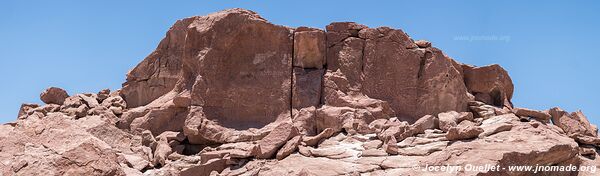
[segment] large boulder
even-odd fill
[[[514,108],[513,111],[515,115],[525,117],[531,117],[540,121],[546,122],[546,121],[550,120],[551,116],[549,113],[541,111],[524,108]]]
[[[41,93],[40,98],[44,103],[49,104],[56,104],[61,105],[64,103],[65,99],[69,97],[68,93],[64,90],[60,88],[54,87],[50,87]]]
[[[201,131],[209,126],[193,126],[198,118],[211,122],[213,129],[229,129],[220,131],[243,131],[252,128],[262,128],[280,118],[291,116],[292,56],[294,48],[293,29],[271,24],[254,12],[242,9],[231,9],[204,16],[195,16],[178,21],[169,31],[157,50],[130,72],[121,94],[130,108],[144,106],[132,112],[126,112],[121,128],[142,129],[150,129],[155,135],[165,130],[181,130],[194,139],[211,137],[196,135],[210,135],[202,133],[198,134],[191,131]],[[301,104],[316,105],[319,99],[317,95],[312,98],[301,100]],[[208,139],[209,142],[224,143],[227,136],[220,136],[219,139]],[[298,81],[311,79],[321,74],[307,74],[307,78],[298,77]],[[297,90],[300,95],[307,91]],[[155,126],[161,124],[168,125],[169,127]],[[312,86],[311,90],[321,90]],[[319,81],[315,86],[320,87]],[[197,142],[201,140],[191,140]]]
[[[203,107],[205,115],[208,119],[217,121],[224,126],[237,129],[258,128],[275,121],[280,114],[290,114],[291,85],[293,44],[292,29],[282,26],[271,24],[254,12],[241,9],[231,9],[200,17],[195,17],[186,29],[186,39],[183,46],[186,50],[182,58],[184,75],[181,81],[187,83],[186,88],[191,88],[191,105]]]
[[[276,127],[266,136],[262,139],[258,141],[259,151],[257,155],[257,158],[267,159],[272,157],[276,154],[280,147],[281,147],[290,139],[295,136],[299,134],[297,129],[289,123],[282,123]]]
[[[512,108],[512,104],[511,100],[513,95],[514,90],[514,86],[510,77],[507,71],[497,64],[487,66],[477,67],[469,65],[461,65],[464,73],[464,81],[466,85],[469,92],[475,96],[475,100],[483,102],[490,105],[503,106]]]

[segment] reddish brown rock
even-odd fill
[[[404,137],[408,137],[408,135],[403,135],[403,133],[408,132],[411,128],[411,127],[408,123],[404,122],[405,123],[402,123],[395,125],[389,127],[383,131],[377,134],[377,136],[380,140],[384,140],[388,138],[388,136],[392,136],[397,139],[399,140],[403,140]]]
[[[159,140],[157,143],[156,149],[154,151],[153,165],[157,165],[159,164],[164,166],[166,163],[168,155],[170,155],[173,151],[172,149],[166,140],[167,139],[162,139],[164,140]]]
[[[184,122],[183,131],[191,144],[218,144],[251,141],[256,141],[261,139],[267,135],[274,128],[282,122],[276,122],[268,125],[260,129],[255,129],[253,128],[245,130],[238,130],[222,126],[221,124],[205,117],[201,107],[196,106],[192,106],[188,115]]]
[[[293,54],[293,34],[290,28],[271,24],[255,13],[251,11],[240,9],[231,9],[203,16],[192,17],[178,21],[170,31],[155,52],[147,58],[128,74],[128,78],[121,94],[131,107],[146,105],[173,90],[177,92],[190,91],[191,99],[191,105],[199,106],[203,108],[205,118],[217,121],[223,126],[237,129],[260,128],[274,121],[281,114],[289,115],[290,111],[292,52]],[[180,87],[175,86],[179,81]]]
[[[591,125],[586,116],[580,111],[569,113],[557,107],[555,107],[551,109],[550,108],[549,113],[552,117],[552,122],[556,125],[562,129],[569,135],[579,134],[583,135],[587,135],[597,137],[597,127]]]
[[[328,45],[327,59],[328,69],[325,78],[324,100],[327,105],[335,105],[335,94],[344,94],[348,95],[363,94],[371,98],[383,100],[389,103],[396,116],[403,120],[413,122],[419,117],[429,114],[434,114],[450,110],[465,111],[467,107],[467,91],[459,70],[450,58],[446,57],[440,50],[433,48],[419,49],[403,31],[383,27],[375,29],[371,29],[352,23],[332,23],[327,27]]]
[[[514,86],[511,79],[506,70],[504,70],[500,65],[495,64],[487,66],[480,67],[476,67],[468,65],[462,65],[464,74],[464,80],[469,92],[474,95],[477,101],[481,101],[485,103],[490,105],[512,107],[512,103],[511,101],[514,90]]]
[[[317,135],[315,136],[310,136],[304,137],[302,138],[302,142],[308,146],[316,146],[322,140],[331,137],[335,132],[333,129],[329,128],[327,128]]]
[[[136,107],[146,105],[159,97],[172,90],[179,79],[181,75],[182,66],[183,51],[186,46],[186,42],[185,38],[189,26],[196,18],[187,18],[178,21],[171,27],[159,44],[155,51],[150,54],[140,63],[127,74],[126,82],[123,84],[123,88],[120,94],[126,100],[130,107]]]
[[[238,129],[246,129],[250,127],[259,128],[275,121],[281,113],[290,116],[291,74],[293,46],[292,33],[291,29],[283,26],[274,25],[268,22],[254,12],[241,9],[231,9],[201,17],[193,17],[192,21],[187,28],[185,48],[192,49],[181,57],[184,64],[183,73],[191,89],[191,104],[203,107],[207,119],[219,121],[220,124],[226,127]],[[222,56],[227,56],[225,60]]]
[[[19,110],[18,117],[20,118],[24,118],[26,116],[32,111],[36,108],[40,107],[39,106],[38,104],[31,104],[25,103],[23,104],[22,104]]]
[[[65,99],[69,97],[69,96],[66,91],[60,88],[54,87],[50,87],[43,92],[41,93],[40,98],[44,103],[49,104],[56,104],[61,105],[64,103]]]
[[[130,125],[130,130],[137,131],[150,130],[153,135],[158,135],[166,131],[182,131],[182,127],[184,126],[188,113],[187,108],[181,108],[176,106],[172,103],[167,103],[159,107],[148,110],[146,114],[133,120]]]
[[[448,131],[448,129],[455,126],[463,120],[464,119],[460,117],[461,115],[461,114],[455,111],[451,111],[447,112],[438,114],[439,124],[439,129],[446,132]]]
[[[419,40],[415,41],[415,44],[420,48],[426,48],[431,47],[431,42],[424,40]]]
[[[333,23],[327,26],[327,32],[304,27],[294,29],[271,24],[253,12],[241,9],[232,9],[204,16],[190,17],[177,22],[169,31],[157,49],[129,73],[122,91],[103,90],[97,94],[64,95],[63,102],[41,106],[23,105],[16,122],[0,126],[0,175],[424,175],[412,169],[416,165],[499,165],[503,167],[518,165],[559,166],[589,164],[600,166],[593,146],[600,146],[597,130],[581,112],[568,113],[557,108],[544,112],[516,109],[516,115],[537,117],[539,121],[521,122],[513,112],[511,101],[513,85],[505,70],[498,66],[472,67],[456,62],[426,41],[414,41],[402,31],[386,27],[372,28],[350,22]],[[513,172],[464,171],[458,175],[524,175]],[[541,175],[575,175],[583,173],[558,172]],[[538,122],[551,116],[554,124]]]
[[[397,155],[398,153],[398,146],[395,144],[397,143],[396,138],[392,136],[389,136],[384,139],[384,143],[382,147],[385,152],[391,155]]]
[[[213,159],[199,166],[194,166],[188,169],[181,171],[180,175],[183,176],[208,176],[213,174],[210,174],[214,171],[219,172],[223,171],[228,165],[227,164],[227,160],[225,159]]]
[[[475,126],[459,126],[457,127],[451,127],[448,131],[448,135],[447,133],[446,138],[449,140],[461,140],[470,139],[478,137],[478,135],[484,132],[484,131],[481,127]]]
[[[278,151],[276,155],[276,159],[281,160],[285,158],[294,152],[298,149],[298,146],[302,140],[302,136],[296,136],[291,139]]]
[[[282,123],[274,129],[266,136],[258,142],[259,152],[256,157],[262,159],[266,159],[274,157],[279,148],[285,144],[291,138],[299,134],[298,133],[297,129],[288,123]]]
[[[299,27],[294,33],[294,61],[293,66],[303,68],[314,68],[321,69],[325,64],[325,53],[326,49],[325,42],[325,32],[321,30],[317,29],[313,29],[304,27]]]
[[[518,116],[531,117],[543,122],[550,120],[551,116],[550,114],[545,112],[534,110],[523,108],[513,108],[513,110],[514,114]]]
[[[325,69],[313,69],[293,68],[293,75],[292,104],[292,108],[299,109],[313,106],[315,107],[319,106],[321,100],[322,78],[324,74]]]
[[[293,126],[297,127],[299,130],[300,134],[307,135],[315,135],[317,134],[316,127],[316,117],[315,112],[316,114],[316,108],[311,106],[306,108],[300,109],[301,110],[295,112],[293,118],[292,117]]]
[[[438,119],[435,117],[430,115],[426,115],[417,120],[414,124],[411,125],[411,131],[415,131],[412,133],[415,134],[423,133],[428,129],[434,129],[438,128]]]
[[[97,94],[97,100],[100,104],[101,103],[110,96],[111,92],[110,89],[104,89],[100,91]]]

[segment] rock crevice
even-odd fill
[[[401,30],[384,27],[373,28],[352,22],[334,22],[321,29],[306,27],[293,28],[272,24],[254,12],[242,9],[230,9],[203,16],[197,16],[178,20],[168,31],[156,49],[129,72],[121,90],[70,95],[63,89],[51,87],[39,96],[47,105],[23,104],[16,122],[0,126],[0,175],[29,175],[36,174],[59,175],[369,175],[424,175],[412,169],[416,166],[481,164],[502,165],[540,165],[549,166],[587,163],[599,166],[597,150],[600,144],[596,128],[581,111],[569,113],[558,108],[542,111],[516,107],[511,102],[514,86],[506,70],[498,65],[477,67],[456,62],[426,40],[415,41]],[[456,175],[530,175],[530,173],[501,171],[497,173],[483,172],[461,172]],[[549,174],[570,175],[579,173],[562,172]]]

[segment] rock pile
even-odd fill
[[[373,28],[350,22],[330,23],[325,30],[306,27],[292,28],[271,24],[254,12],[242,9],[230,9],[221,12],[179,20],[169,30],[155,51],[129,72],[121,90],[70,95],[60,88],[49,88],[39,96],[46,105],[22,104],[17,122],[0,125],[0,175],[325,175],[420,175],[425,174],[474,175],[532,175],[532,172],[501,171],[459,171],[455,173],[425,173],[413,168],[428,165],[496,165],[504,167],[515,165],[551,166],[570,165],[598,165],[597,150],[600,144],[596,128],[581,111],[569,113],[559,108],[542,111],[514,107],[511,101],[514,87],[508,73],[498,65],[477,67],[460,63],[447,56],[428,41],[414,41],[402,30],[385,27]],[[552,175],[587,174],[574,171],[545,173]]]

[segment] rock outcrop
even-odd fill
[[[402,30],[385,27],[372,28],[352,22],[334,22],[322,29],[303,27],[293,28],[272,24],[254,12],[242,9],[230,9],[204,16],[189,17],[176,22],[153,52],[128,73],[122,89],[115,91],[106,90],[69,96],[66,91],[53,87],[43,92],[40,97],[46,105],[22,104],[16,122],[0,125],[0,175],[297,175],[534,175],[533,171],[493,170],[460,170],[449,172],[414,169],[429,166],[449,166],[486,165],[503,167],[520,166],[599,166],[597,149],[600,145],[596,126],[591,124],[581,111],[569,113],[558,108],[542,111],[514,107],[512,101],[514,86],[506,70],[498,65],[478,67],[457,62],[427,41],[414,41]],[[594,174],[589,172],[568,170],[542,173],[548,175]]]

